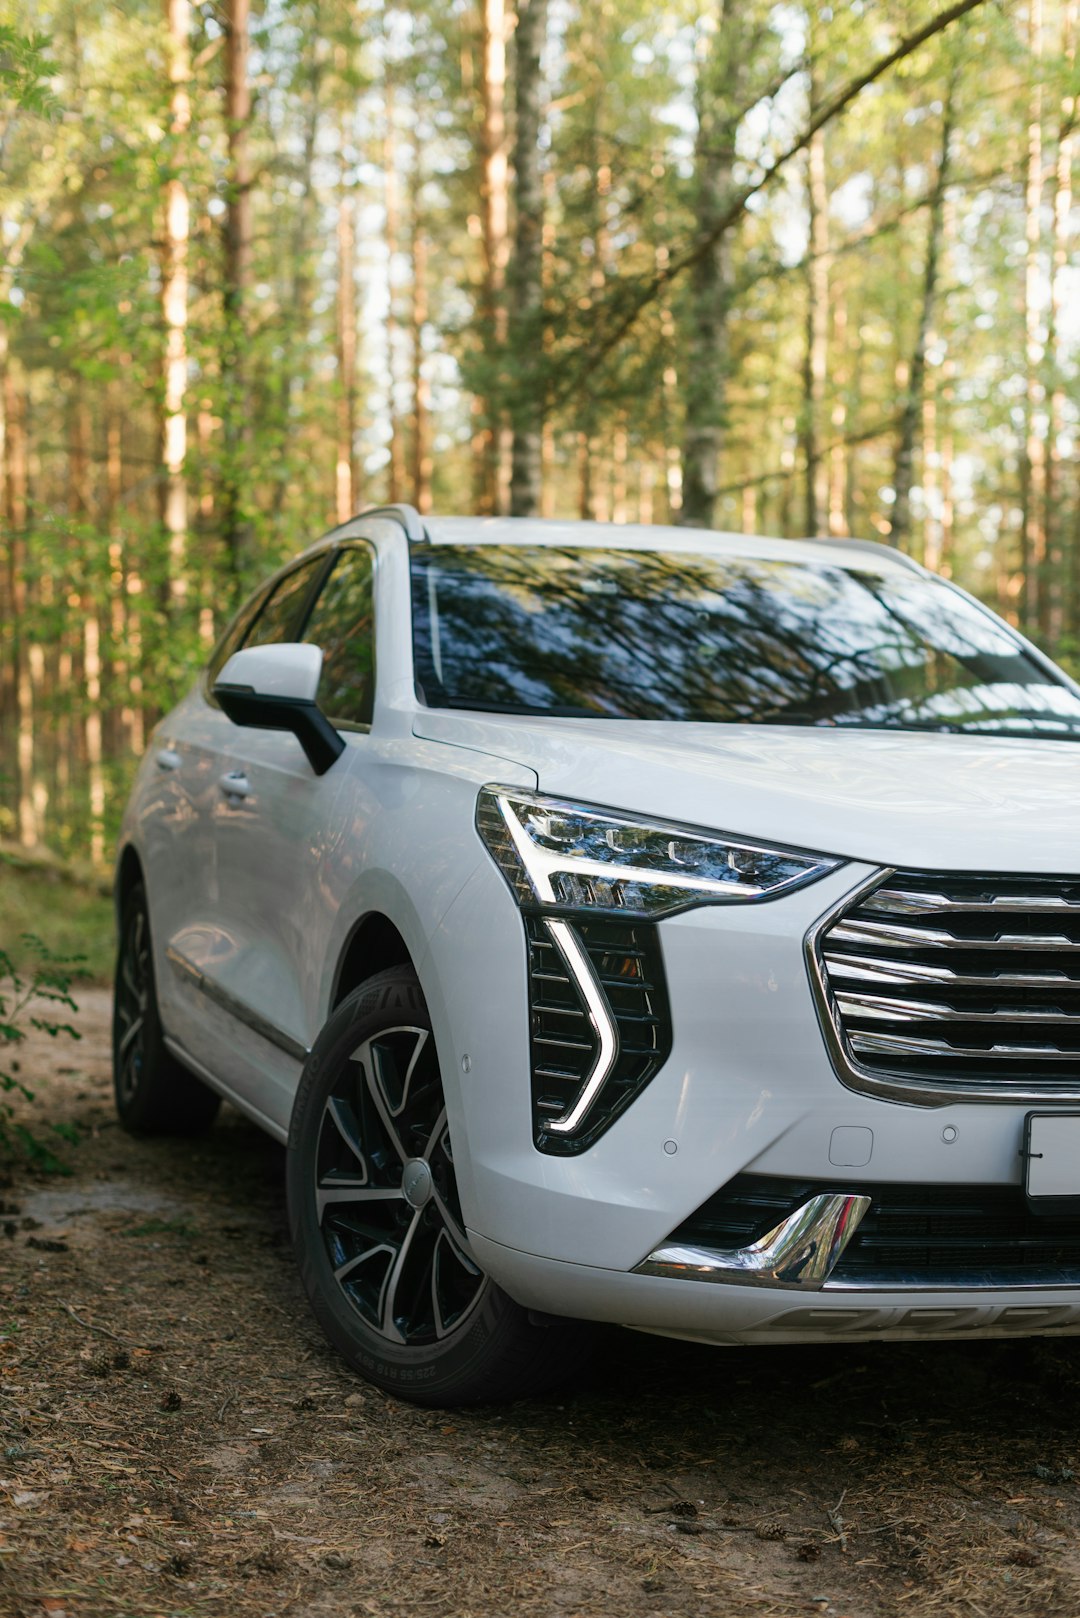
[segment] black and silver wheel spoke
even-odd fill
[[[470,1257],[457,1193],[438,1063],[429,1031],[413,1027],[390,1028],[361,1043],[345,1065],[324,1108],[317,1153],[315,1200],[323,1240],[336,1282],[367,1323],[389,1342],[410,1345],[440,1340],[461,1323],[480,1299],[485,1277]]]
[[[144,914],[139,909],[134,915],[125,936],[116,995],[115,1053],[119,1092],[123,1100],[130,1100],[137,1087],[143,1061],[144,1029],[151,982],[149,948]]]

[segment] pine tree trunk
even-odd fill
[[[168,573],[165,592],[168,605],[175,610],[182,606],[187,592],[188,503],[186,426],[189,204],[184,174],[184,150],[190,122],[189,80],[190,76],[190,0],[166,0],[171,145],[164,198],[165,221],[161,291],[165,344],[164,404],[161,435],[162,449],[161,517],[166,536]]]
[[[236,581],[244,579],[251,536],[245,496],[246,463],[250,437],[245,360],[247,303],[250,289],[252,254],[252,172],[249,145],[251,99],[248,75],[250,0],[223,0],[225,40],[225,111],[228,157],[228,186],[224,236],[223,335],[222,354],[224,453],[222,500],[222,531]]]
[[[413,177],[411,217],[411,254],[412,288],[410,336],[413,406],[412,441],[412,502],[419,514],[426,515],[431,511],[432,460],[430,439],[431,395],[424,359],[424,333],[428,318],[428,246],[421,216],[422,181],[420,171],[420,153],[417,147]]]
[[[3,377],[3,404],[5,427],[4,501],[8,541],[9,595],[12,607],[12,647],[16,717],[16,776],[18,841],[25,847],[35,847],[40,840],[34,798],[34,722],[31,663],[32,648],[28,634],[29,593],[25,565],[25,536],[28,514],[28,460],[23,400],[18,386],[14,360],[6,360]]]
[[[303,389],[306,373],[300,362],[304,358],[308,339],[313,278],[311,268],[313,246],[311,224],[316,140],[319,132],[320,100],[323,72],[321,60],[316,57],[311,70],[310,98],[304,119],[300,187],[290,248],[292,267],[289,295],[289,323],[282,339],[285,353],[278,383],[279,430],[284,438],[291,434],[293,400]],[[276,517],[282,512],[288,487],[287,477],[277,477],[274,482],[272,509]]]
[[[356,431],[356,363],[357,343],[355,265],[355,199],[343,172],[340,179],[337,206],[337,238],[338,260],[337,296],[337,442],[335,476],[335,496],[336,518],[339,523],[346,522],[356,511],[355,463],[354,458]],[[343,123],[340,133],[343,166],[346,131]]]
[[[831,441],[828,458],[828,515],[827,530],[830,537],[846,537],[848,533],[845,493],[848,481],[847,448],[844,439],[847,422],[847,391],[849,356],[847,352],[848,314],[845,289],[842,285],[833,289],[832,303],[833,308],[834,351],[837,356],[833,392],[833,404],[830,417]]]
[[[541,62],[547,19],[547,0],[519,0],[515,47],[516,55],[514,181],[516,212],[513,256],[510,268],[510,331],[515,371],[512,408],[513,438],[510,508],[513,515],[534,516],[540,512],[544,410],[542,365],[530,364],[530,356],[542,357],[544,192],[540,152],[544,91]]]
[[[387,498],[391,504],[402,500],[406,481],[404,436],[397,410],[396,390],[397,354],[397,321],[394,276],[394,264],[398,248],[398,185],[394,83],[387,73],[384,104],[383,164],[384,186],[384,227],[387,273],[387,312],[385,324],[387,409],[390,431]]]
[[[709,528],[714,520],[726,407],[726,390],[729,367],[728,317],[732,293],[731,232],[721,229],[693,266],[690,317],[690,342],[685,363],[685,420],[683,444],[680,522]],[[745,71],[745,34],[750,24],[746,0],[718,0],[709,33],[705,35],[696,93],[698,122],[694,160],[695,214],[698,232],[704,237],[715,231],[732,191],[736,136]]]
[[[1075,143],[1076,99],[1074,94],[1078,0],[1067,0],[1062,16],[1062,56],[1066,71],[1066,91],[1061,100],[1054,179],[1053,206],[1053,246],[1046,356],[1048,370],[1049,422],[1044,521],[1048,579],[1047,626],[1055,644],[1066,626],[1068,598],[1058,505],[1061,498],[1063,451],[1066,429],[1065,369],[1067,348],[1062,332],[1066,274],[1068,269],[1073,196],[1072,169]]]
[[[1040,404],[1042,348],[1040,338],[1042,279],[1041,251],[1042,165],[1042,90],[1043,0],[1029,0],[1028,35],[1031,78],[1028,107],[1027,162],[1025,189],[1025,331],[1026,387],[1023,438],[1020,460],[1021,547],[1021,622],[1029,629],[1037,628],[1042,616],[1042,589],[1045,560],[1045,530],[1042,523],[1045,506],[1045,448],[1038,421]]]
[[[506,87],[506,23],[505,0],[480,0],[481,30],[481,117],[480,140],[483,270],[479,313],[484,353],[489,375],[496,378],[500,371],[508,333],[505,287],[509,248],[508,223],[508,164],[505,109]],[[502,509],[502,496],[509,479],[509,437],[498,402],[489,397],[478,399],[474,437],[474,483],[478,512],[490,515]]]
[[[924,404],[927,350],[938,290],[943,224],[950,163],[953,119],[953,83],[951,79],[943,108],[940,152],[934,186],[930,199],[925,262],[916,336],[901,399],[899,428],[893,471],[894,500],[890,523],[890,542],[899,547],[907,546],[911,536],[910,497],[914,479],[914,455]]]
[[[822,423],[828,362],[830,245],[825,138],[824,131],[819,129],[809,142],[807,154],[807,194],[810,225],[806,275],[807,295],[807,322],[804,373],[803,424],[803,450],[805,462],[805,530],[812,538],[824,533],[828,500],[828,463],[821,451]],[[817,93],[811,92],[811,115],[816,109]]]

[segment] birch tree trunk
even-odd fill
[[[519,0],[515,45],[516,79],[515,91],[516,133],[514,152],[514,192],[516,211],[513,255],[510,268],[510,332],[514,372],[513,433],[510,509],[514,516],[538,516],[541,502],[544,414],[542,355],[543,286],[542,281],[544,202],[540,146],[544,93],[541,59],[547,20],[547,0]]]

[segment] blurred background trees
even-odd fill
[[[1068,661],[1080,644],[1080,486],[1076,463],[1080,306],[1072,180],[1076,150],[1078,1],[846,0],[842,6],[744,1],[425,0],[372,8],[346,0],[23,0],[0,24],[0,840],[107,859],[121,789],[155,719],[191,677],[249,583],[356,508],[404,498],[425,511],[536,514],[885,539],[956,578]]]

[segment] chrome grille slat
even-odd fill
[[[990,984],[1004,988],[1076,987],[1080,991],[1080,976],[1072,977],[1062,970],[979,973],[962,973],[942,965],[931,965],[904,960],[889,961],[876,957],[837,954],[825,951],[824,959],[831,977],[870,983],[885,983],[916,987],[943,985],[958,987],[981,987]]]
[[[917,1092],[925,1100],[961,1094],[980,1099],[1080,1099],[1080,876],[964,875],[888,871],[819,932],[816,954],[836,1061],[851,1079],[898,1094]]]
[[[1018,1057],[1032,1061],[1061,1060],[1063,1053],[1059,1048],[1052,1046],[1009,1045],[996,1043],[986,1048],[974,1047],[970,1048],[958,1047],[945,1040],[883,1033],[872,1033],[860,1030],[851,1032],[850,1038],[853,1048],[860,1051],[893,1052],[899,1054],[939,1054],[954,1058],[970,1058],[984,1061],[989,1057]]]
[[[1001,914],[1005,912],[1025,912],[1033,914],[1047,914],[1069,912],[1080,915],[1080,900],[1060,895],[1034,896],[1026,894],[1000,894],[988,900],[972,898],[955,898],[943,893],[918,893],[890,887],[880,889],[863,902],[862,910],[911,915],[946,912],[969,914]]]
[[[859,919],[855,925],[838,924],[827,934],[830,944],[846,943],[879,945],[890,944],[917,949],[1011,950],[1080,953],[1080,938],[1072,939],[1062,934],[1000,934],[994,938],[965,938],[947,930],[922,928],[913,925],[889,924]]]
[[[856,1017],[872,1017],[877,1020],[912,1022],[937,1021],[972,1023],[997,1023],[1080,1024],[1080,1012],[1066,1012],[1037,1008],[960,1009],[936,1002],[908,1001],[873,995],[837,992],[836,1002],[841,1012]]]

